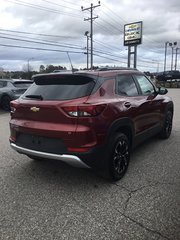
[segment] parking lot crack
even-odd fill
[[[139,222],[125,214],[121,212],[119,213],[121,214],[127,219],[131,221],[137,225],[141,227],[151,233],[158,235],[158,236],[163,238],[167,240],[173,240],[171,239],[157,231],[158,230],[154,230],[146,226],[140,222]]]
[[[149,186],[153,186],[162,185],[169,185],[173,186],[179,184],[180,184],[180,180],[179,182],[163,182],[155,181],[154,184],[150,184],[151,183],[153,182],[149,180],[147,180],[149,183]]]

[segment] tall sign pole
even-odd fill
[[[128,61],[127,66],[130,67],[131,67],[131,55],[133,55],[134,59],[133,64],[133,68],[136,68],[137,66],[137,45],[141,44],[142,42],[142,21],[138,22],[136,22],[124,25],[124,46],[128,46]]]
[[[175,62],[175,70],[177,70],[177,59],[178,51],[180,48],[177,47],[176,49]]]

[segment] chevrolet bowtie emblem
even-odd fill
[[[41,109],[39,108],[38,108],[34,106],[35,107],[31,107],[30,110],[34,112],[37,112]]]

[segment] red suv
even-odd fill
[[[131,150],[138,144],[153,135],[159,134],[161,138],[168,138],[171,134],[173,114],[173,103],[171,99],[165,95],[168,90],[161,88],[156,88],[150,80],[142,73],[137,70],[124,68],[117,69],[102,69],[94,71],[86,71],[70,73],[62,73],[40,74],[33,77],[34,82],[30,88],[17,100],[11,102],[10,139],[11,147],[18,152],[26,155],[33,159],[53,159],[60,160],[73,165],[96,169],[104,174],[114,180],[118,180],[125,174],[129,163]]]

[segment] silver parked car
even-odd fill
[[[10,110],[10,101],[19,98],[27,89],[33,82],[34,81],[29,80],[19,79],[0,79],[0,104],[3,109],[7,111]]]

